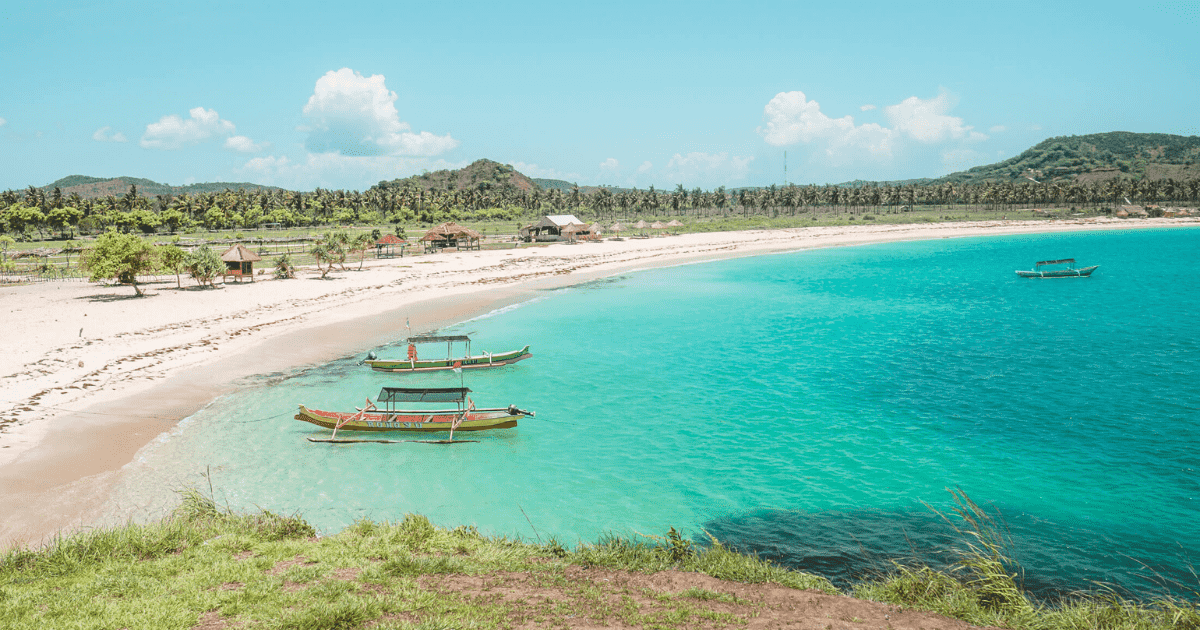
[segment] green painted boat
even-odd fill
[[[408,358],[403,360],[390,360],[378,359],[373,351],[363,362],[374,370],[384,372],[424,372],[461,369],[476,369],[502,367],[532,357],[529,345],[517,350],[501,353],[486,353],[479,355],[470,355],[470,337],[461,335],[451,336],[426,336],[408,337]],[[447,343],[446,358],[428,359],[420,358],[417,345],[432,343]],[[464,344],[465,351],[462,357],[454,356],[454,346],[459,343]]]
[[[1031,271],[1015,271],[1019,276],[1025,278],[1059,278],[1088,277],[1097,269],[1099,265],[1077,268],[1075,258],[1041,261],[1035,263],[1035,269]]]
[[[365,405],[353,412],[316,410],[300,405],[294,419],[332,430],[334,440],[338,431],[394,432],[430,432],[449,431],[452,439],[454,431],[481,431],[516,427],[518,418],[537,415],[512,405],[506,408],[476,408],[467,395],[472,391],[468,388],[411,388],[383,387],[374,404],[368,398]],[[396,409],[396,403],[433,404],[432,408]],[[455,403],[453,408],[444,403]]]

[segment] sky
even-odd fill
[[[8,0],[0,10],[0,190],[42,186],[68,175],[140,177],[174,185],[214,181],[259,183],[299,190],[322,188],[364,190],[379,182],[492,158],[528,175],[595,185],[713,188],[934,177],[1010,158],[1049,137],[1119,131],[1200,135],[1200,1],[1181,2],[648,2],[536,3],[470,2],[31,2]]]

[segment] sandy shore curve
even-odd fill
[[[994,235],[1200,225],[1196,218],[1137,220],[1088,218],[1068,221],[990,221],[930,224],[836,226],[689,234],[668,237],[456,253],[378,260],[352,261],[323,281],[310,269],[291,281],[267,279],[203,290],[187,279],[180,290],[174,280],[149,286],[146,297],[134,298],[132,288],[72,282],[58,282],[0,288],[0,330],[3,336],[0,371],[0,550],[13,545],[36,545],[65,530],[86,526],[104,501],[107,490],[140,449],[221,394],[237,388],[239,379],[321,363],[358,353],[405,336],[404,321],[409,319],[414,333],[432,330],[527,299],[535,290],[565,286],[636,269],[807,249],[899,241]]]

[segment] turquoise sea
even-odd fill
[[[112,501],[114,512],[138,505],[165,512],[183,485],[214,486],[217,500],[236,508],[300,513],[325,533],[335,532],[358,519],[393,520],[415,511],[444,526],[474,525],[486,533],[575,544],[608,534],[661,535],[671,526],[700,541],[706,531],[729,544],[845,584],[902,556],[941,562],[949,530],[934,510],[951,510],[953,487],[1003,516],[1029,587],[1044,597],[1106,583],[1137,596],[1200,590],[1200,437],[1200,229],[1181,228],[939,240],[808,251],[641,271],[537,295],[532,300],[440,331],[471,334],[475,351],[505,351],[530,343],[534,358],[508,368],[464,375],[479,406],[517,405],[538,412],[514,430],[468,435],[478,444],[317,445],[304,438],[328,433],[290,419],[297,402],[320,408],[351,408],[386,385],[456,386],[459,375],[385,375],[356,365],[362,355],[286,374],[261,375],[191,417],[138,454]],[[1064,257],[1102,266],[1090,279],[1024,280],[1012,273],[1042,259]],[[376,350],[384,357],[403,355],[400,343]],[[405,335],[402,316],[397,316],[397,340]]]

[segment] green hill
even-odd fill
[[[409,177],[379,182],[370,190],[399,190],[403,189],[469,191],[473,190],[488,191],[532,191],[538,188],[534,181],[514,169],[511,165],[503,164],[487,159],[480,159],[461,169],[427,172]]]
[[[976,167],[940,178],[934,182],[975,183],[986,181],[1059,181],[1101,181],[1120,177],[1134,179],[1189,179],[1200,177],[1200,137],[1152,133],[1111,132],[1078,136],[1065,136],[1050,138],[1014,157],[998,163]]]
[[[103,198],[110,195],[119,196],[126,194],[131,185],[136,186],[141,196],[173,195],[220,192],[226,190],[279,190],[279,188],[244,182],[222,182],[200,183],[183,186],[173,186],[146,179],[126,176],[115,178],[102,178],[79,175],[70,175],[40,188],[49,192],[57,186],[65,196],[75,192],[85,199]]]

